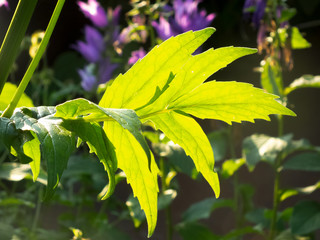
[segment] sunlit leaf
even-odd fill
[[[114,145],[119,168],[125,172],[127,181],[131,186],[133,191],[134,196],[138,198],[141,207],[144,211],[148,222],[148,235],[151,236],[155,228],[157,220],[157,205],[158,185],[157,178],[159,171],[152,154],[150,169],[149,169],[147,156],[139,143],[127,129],[122,128],[118,122],[112,121],[104,122],[104,129],[112,144]]]
[[[232,159],[224,161],[222,165],[221,175],[226,178],[228,178],[234,174],[240,167],[246,163],[245,159],[241,158],[242,159],[238,159],[234,160]]]
[[[14,95],[17,88],[17,86],[11,83],[7,82],[6,82],[3,89],[1,93],[0,100],[0,111],[1,111],[5,110],[11,101]],[[34,106],[32,100],[24,93],[20,99],[18,103],[17,107],[32,107]]]

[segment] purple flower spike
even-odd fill
[[[85,91],[91,91],[95,87],[97,82],[96,77],[93,73],[92,70],[93,66],[89,65],[83,69],[79,69],[78,72],[81,78],[81,85]]]
[[[243,8],[244,16],[244,18],[248,20],[251,17],[253,25],[257,28],[259,27],[262,19],[263,19],[265,11],[266,5],[266,0],[246,0]]]
[[[172,36],[174,36],[190,30],[196,31],[209,26],[215,17],[215,14],[209,14],[208,16],[206,10],[198,10],[198,5],[202,0],[174,0],[173,6],[175,14],[174,18],[172,17],[169,18],[168,21],[161,17],[160,16],[159,23],[155,22],[152,23],[158,34],[161,39],[165,40]]]
[[[0,7],[4,6],[8,9],[9,9],[9,5],[7,1],[8,0],[0,0]]]
[[[102,53],[105,49],[105,45],[103,37],[100,33],[99,31],[92,27],[86,25],[85,30],[85,38],[86,42],[80,41],[78,41],[76,45],[74,47],[87,61],[92,62],[98,62],[101,58]]]
[[[131,53],[131,57],[129,59],[128,64],[132,65],[136,63],[139,59],[143,58],[146,54],[145,50],[142,48],[138,49],[140,50],[134,51]]]
[[[107,15],[105,11],[100,4],[100,3],[95,0],[88,0],[88,2],[87,3],[79,1],[77,3],[84,15],[92,21],[95,26],[100,27],[102,28],[107,26],[108,22]]]

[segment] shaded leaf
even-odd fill
[[[181,223],[177,225],[177,229],[180,235],[182,236],[183,240],[193,240],[197,239],[206,240],[217,240],[221,239],[221,237],[213,234],[207,227],[201,224],[194,222],[189,222],[187,223]]]
[[[53,107],[39,107],[37,108],[24,108],[16,110],[12,117],[16,124],[16,128],[25,131],[31,131],[35,133],[40,143],[41,157],[46,160],[46,164],[48,176],[48,181],[45,195],[45,199],[49,199],[53,194],[59,182],[63,172],[67,165],[67,161],[75,146],[75,139],[72,133],[61,126],[62,120],[52,116],[55,111]]]
[[[109,180],[108,189],[104,196],[102,196],[102,199],[106,199],[113,193],[115,186],[115,172],[117,169],[117,163],[113,145],[112,144],[107,137],[102,127],[98,123],[92,122],[85,122],[82,118],[77,120],[64,120],[61,125],[66,129],[74,133],[79,136],[82,140],[88,144],[90,151],[96,154],[103,165],[108,174]]]
[[[300,235],[304,235],[312,232],[318,229],[320,229],[320,206],[319,202],[309,201],[303,201],[305,202],[300,202],[296,205],[295,206],[293,210],[293,213],[290,225],[292,233],[295,234]]]
[[[190,206],[183,214],[182,216],[183,220],[183,222],[194,222],[202,219],[206,219],[209,218],[212,212],[213,211],[218,208],[225,207],[233,207],[233,201],[229,199],[223,199],[207,198]]]
[[[320,88],[320,76],[304,75],[303,76],[299,78],[294,80],[286,89],[285,87],[285,94],[287,95],[293,91],[303,88]]]
[[[220,161],[224,159],[227,153],[228,145],[228,135],[227,128],[226,128],[219,130],[211,132],[212,133],[207,134],[207,136],[213,149],[215,161]]]
[[[303,152],[295,155],[291,157],[284,163],[283,167],[284,169],[293,170],[312,171],[320,171],[320,152]]]

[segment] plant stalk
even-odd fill
[[[167,240],[172,240],[173,233],[172,220],[172,214],[170,205],[165,208],[166,226],[166,232]],[[160,162],[161,178],[161,190],[163,194],[168,188],[166,181],[166,178],[167,172],[165,168],[165,163],[163,158],[161,156],[160,158]]]
[[[9,118],[12,116],[13,112],[17,105],[29,82],[42,57],[44,53],[49,41],[56,24],[57,21],[60,15],[62,9],[65,2],[65,0],[58,0],[55,9],[47,27],[44,37],[41,42],[35,56],[32,60],[26,72],[15,93],[9,105],[5,110],[2,115],[2,117],[6,117]],[[21,1],[24,2],[30,2],[28,1]]]
[[[2,91],[6,81],[9,75],[15,60],[19,52],[21,43],[24,37],[31,18],[38,0],[20,0],[16,8],[15,12],[8,29],[5,37],[2,43],[0,51],[0,95]]]

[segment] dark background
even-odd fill
[[[310,49],[297,50],[293,51],[294,67],[292,71],[284,71],[284,80],[286,85],[305,74],[320,75],[320,63],[319,59],[320,49],[320,0],[289,0],[287,5],[297,9],[297,14],[290,22],[292,26],[297,26],[304,33],[306,38],[312,45]],[[204,44],[205,48],[234,45],[235,46],[256,47],[256,31],[246,22],[242,18],[242,12],[243,0],[205,0],[199,5],[210,13],[214,11],[217,15],[212,24],[218,31]],[[315,145],[320,146],[320,113],[319,109],[320,97],[320,89],[301,89],[289,95],[290,108],[296,113],[297,117],[285,117],[285,133],[293,132],[295,139],[307,138]],[[70,46],[82,37],[84,25],[90,23],[80,12],[75,0],[67,0],[51,40],[47,53],[50,65],[60,53],[71,50]],[[253,199],[256,205],[262,207],[272,207],[273,178],[271,168],[266,164],[262,163],[250,174],[244,166],[239,173],[241,181],[251,184],[257,189]],[[184,175],[179,175],[178,179],[181,184],[181,189],[173,203],[174,222],[178,222],[183,211],[191,204],[203,199],[214,195],[208,184],[192,180]],[[226,81],[233,80],[251,83],[260,88],[259,74],[254,72],[254,68],[259,66],[259,62],[263,59],[263,55],[255,54],[238,60],[226,68],[213,75],[213,79]],[[44,31],[57,1],[40,0],[28,31],[29,34],[40,29]],[[240,139],[254,133],[263,133],[275,136],[277,127],[275,119],[271,122],[257,120],[255,124],[250,123],[234,124]],[[318,173],[308,173],[297,171],[283,173],[281,180],[281,187],[287,188],[292,186],[301,187],[314,184],[320,177]],[[234,225],[231,209],[220,209],[214,213],[206,223],[218,234],[224,234],[231,230]],[[0,9],[0,41],[2,41],[17,2],[16,0],[9,0],[11,10]],[[232,198],[232,181],[221,180],[221,197]],[[153,239],[163,239],[165,235],[163,213],[160,212],[159,221]],[[126,0],[118,1],[104,1],[106,6],[122,5],[122,14],[131,8]],[[19,57],[19,67],[22,71],[18,75],[22,75],[28,63],[28,58],[25,54]],[[218,123],[210,121],[200,121],[206,132],[214,130]],[[287,206],[292,205],[302,197],[293,197],[280,206],[281,210]],[[121,195],[130,188],[124,184],[120,184],[115,193]],[[146,231],[144,230],[139,233],[132,233],[138,240],[146,237]],[[319,192],[303,198],[320,200]],[[235,144],[240,155],[241,140]],[[132,230],[132,224],[128,223],[123,227]]]

